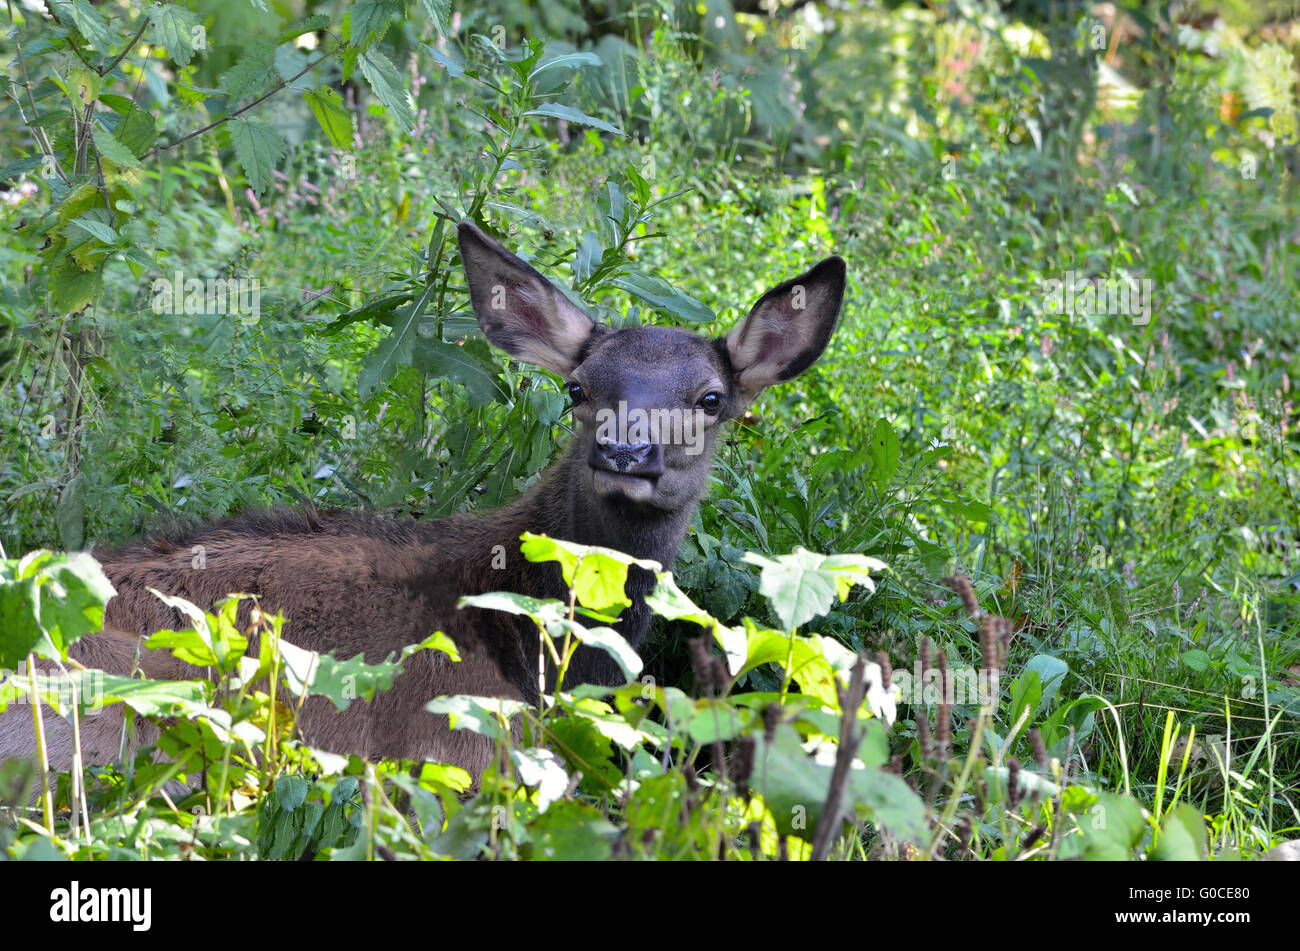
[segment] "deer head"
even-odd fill
[[[804,273],[769,290],[723,338],[709,338],[681,329],[654,327],[609,328],[596,323],[531,266],[466,221],[459,226],[459,241],[473,307],[481,328],[492,343],[518,359],[545,368],[563,378],[579,429],[570,457],[569,477],[578,481],[579,497],[628,517],[688,514],[704,492],[719,424],[737,416],[767,386],[792,379],[812,365],[824,350],[836,325],[845,287],[846,265],[840,257],[829,257]]]

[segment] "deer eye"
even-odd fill
[[[580,384],[573,382],[567,383],[567,391],[573,405],[578,405],[585,399],[585,395]]]
[[[719,393],[715,392],[711,392],[706,394],[697,401],[696,406],[707,414],[711,416],[717,415],[721,410],[723,403],[723,396]]]

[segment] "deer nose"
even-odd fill
[[[649,442],[627,443],[607,442],[597,438],[593,442],[588,464],[594,468],[623,474],[646,477],[657,477],[663,473],[663,463],[662,448],[660,444]]]

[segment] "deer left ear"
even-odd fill
[[[839,316],[846,280],[846,264],[842,258],[832,255],[803,274],[770,290],[759,299],[745,319],[733,327],[726,337],[726,346],[740,394],[746,402],[767,386],[792,379],[802,373],[818,359],[830,340]]]

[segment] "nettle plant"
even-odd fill
[[[525,534],[522,553],[532,561],[558,561],[570,592],[567,600],[544,601],[502,591],[463,599],[461,604],[528,616],[539,629],[538,685],[544,689],[548,658],[561,675],[538,707],[498,698],[453,695],[430,700],[428,709],[494,741],[497,754],[477,785],[457,766],[409,761],[366,762],[313,749],[295,738],[295,717],[307,695],[325,695],[341,710],[388,687],[410,653],[433,648],[457,660],[456,646],[438,632],[375,665],[300,650],[279,637],[284,619],[253,613],[247,630],[236,627],[237,596],[207,615],[180,600],[171,602],[195,623],[188,631],[159,631],[147,643],[208,672],[208,679],[172,681],[98,675],[95,704],[123,703],[135,714],[123,728],[153,742],[119,767],[73,771],[43,793],[41,815],[29,819],[24,808],[36,770],[19,760],[0,766],[0,806],[19,816],[18,836],[0,843],[11,855],[110,858],[200,855],[275,858],[715,858],[1200,858],[1206,853],[1206,824],[1185,791],[1186,754],[1171,796],[1162,783],[1152,812],[1124,792],[1097,792],[1069,777],[1070,749],[1106,701],[1085,697],[1048,711],[1064,671],[1036,657],[1006,690],[991,689],[963,724],[946,691],[956,678],[943,656],[920,663],[921,682],[938,681],[938,693],[899,693],[906,680],[825,636],[799,632],[859,585],[871,591],[882,563],[861,555],[821,555],[802,550],[772,559],[746,554],[779,627],[723,624],[693,603],[660,566],[610,551]],[[1,684],[0,703],[28,703],[38,694],[66,720],[88,715],[67,682],[87,683],[67,657],[68,644],[99,626],[111,588],[90,556],[39,552],[0,564],[0,603],[14,609],[0,646],[0,667],[26,666]],[[641,677],[641,660],[611,627],[626,602],[626,573],[632,564],[655,571],[659,583],[647,602],[658,616],[699,626],[692,648],[699,696]],[[625,687],[564,687],[564,671],[581,643],[609,652],[629,680]],[[918,760],[921,791],[902,776],[888,736],[901,700],[916,712],[916,737],[903,747]],[[733,694],[738,678],[762,665],[777,672],[778,689]],[[987,665],[997,669],[1001,618],[982,616]],[[1022,768],[1012,755],[1020,744],[1032,746],[1040,769]],[[1174,765],[1177,730],[1168,724],[1162,763]],[[926,710],[938,709],[933,732],[924,726]],[[260,638],[256,658],[244,654],[253,636]]]

